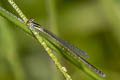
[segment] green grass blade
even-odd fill
[[[47,44],[49,46],[57,52],[64,56],[65,58],[66,59],[67,59],[72,63],[76,65],[76,66],[82,70],[87,74],[91,76],[93,79],[98,80],[103,80],[105,79],[101,77],[94,72],[90,70],[90,69],[77,59],[73,58],[72,56],[66,55],[66,52],[61,51],[58,47],[52,44],[53,43],[48,40],[44,38],[43,37],[44,40]],[[13,16],[9,13],[7,12],[9,11],[7,11],[2,8],[0,8],[0,14],[7,19],[17,25],[19,25],[17,27],[21,28],[23,30],[28,33],[32,36],[33,36],[31,32],[30,32],[28,28],[27,30],[27,26],[19,20]]]

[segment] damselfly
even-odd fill
[[[31,17],[27,22],[28,25],[29,23],[32,27],[33,28],[39,33],[41,32],[45,35],[46,35],[49,40],[52,39],[56,42],[54,43],[53,41],[53,44],[57,43],[58,44],[63,48],[60,49],[65,50],[67,50],[71,55],[75,55],[77,59],[78,58],[79,59],[86,64],[91,68],[97,73],[103,77],[105,77],[105,74],[94,66],[84,59],[83,57],[88,58],[88,54],[81,49],[72,44],[67,42],[67,41],[64,40],[59,38],[49,31],[45,29],[39,24],[35,22],[34,21]]]

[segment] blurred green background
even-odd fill
[[[90,57],[88,60],[90,62],[101,70],[106,73],[107,77],[105,78],[108,80],[119,80],[120,72],[120,17],[120,0],[14,0],[22,10],[25,15],[29,18],[33,18],[47,29],[51,31],[58,36],[74,44],[83,49],[87,52]],[[45,51],[37,41],[20,29],[18,28],[12,23],[0,16],[0,80],[65,80],[64,76],[62,75]],[[61,56],[59,56],[60,58],[61,63],[66,67],[73,80],[94,80]],[[0,6],[1,6],[14,14],[18,15],[15,11],[7,1],[8,0],[0,0]]]

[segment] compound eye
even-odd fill
[[[30,17],[29,22],[33,22],[34,20],[35,19],[31,18]]]
[[[33,22],[35,20],[31,18],[27,20],[29,21],[26,22],[26,24],[29,24]]]

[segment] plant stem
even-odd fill
[[[30,29],[31,31],[40,43],[45,49],[48,54],[54,62],[58,68],[62,73],[65,77],[66,79],[67,80],[73,80],[71,78],[68,74],[64,68],[63,66],[62,68],[62,66],[59,62],[55,56],[52,51],[47,45],[44,41],[42,37],[38,34],[35,34],[38,32],[34,29]],[[17,12],[23,20],[25,24],[26,22],[27,24],[28,19],[26,17],[22,12],[20,9],[13,0],[8,0],[8,1],[13,7]],[[32,27],[29,23],[28,26]]]

